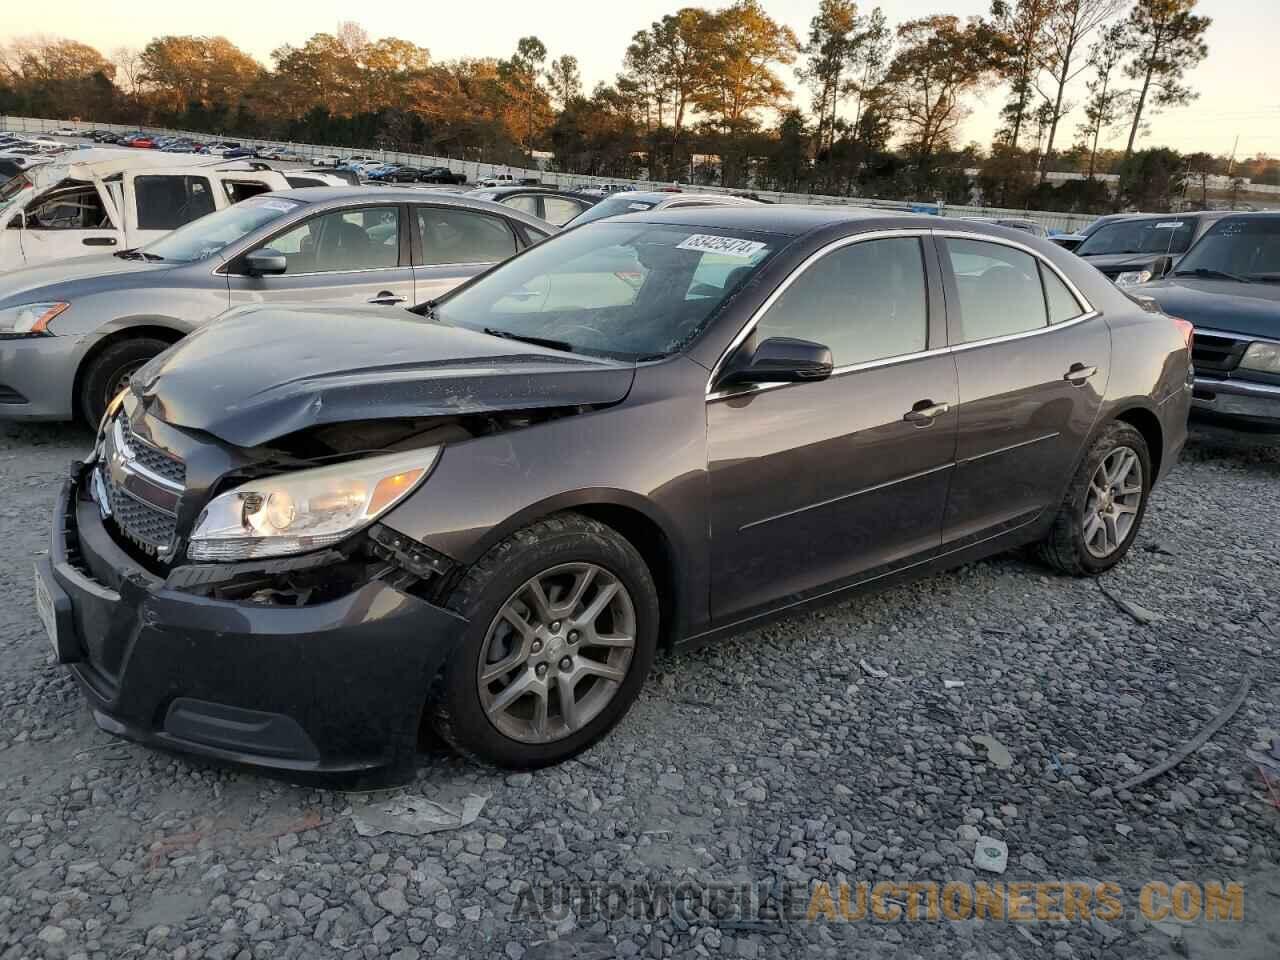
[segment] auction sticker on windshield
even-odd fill
[[[722,236],[694,234],[677,245],[677,249],[706,252],[744,259],[749,259],[767,246],[767,243]]]
[[[265,208],[287,213],[295,209],[299,204],[290,201],[277,199],[261,200],[261,205]]]

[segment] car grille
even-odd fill
[[[1197,330],[1194,335],[1192,357],[1193,365],[1198,372],[1209,373],[1226,373],[1235,369],[1239,363],[1250,342],[1232,337],[1205,333]]]
[[[177,532],[176,501],[181,495],[186,475],[185,463],[151,445],[135,435],[122,413],[106,430],[102,443],[102,462],[97,471],[101,484],[95,488],[95,500],[106,500],[112,526],[127,540],[150,556],[164,560],[173,548]],[[148,497],[158,498],[158,502],[149,502]]]
[[[104,482],[110,502],[113,520],[122,533],[135,543],[150,552],[166,552],[171,548],[176,532],[176,518],[140,501],[133,496],[117,488],[108,476],[104,476]]]
[[[185,486],[186,468],[183,462],[149,445],[133,435],[130,445],[136,463],[148,471],[180,486]]]

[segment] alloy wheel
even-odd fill
[[[1115,553],[1127,539],[1136,522],[1143,496],[1143,481],[1142,464],[1137,452],[1127,446],[1119,446],[1101,460],[1090,481],[1083,516],[1083,538],[1087,551],[1096,558],[1105,559]]]
[[[548,743],[568,737],[590,723],[613,699],[627,676],[635,650],[637,629],[634,602],[623,583],[605,568],[592,563],[580,562],[557,565],[526,581],[507,599],[491,623],[480,651],[477,680],[480,702],[491,723],[506,736],[525,743]]]

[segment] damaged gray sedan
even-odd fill
[[[695,642],[757,626],[781,613],[1032,542],[1059,571],[1094,575],[1118,563],[1137,537],[1151,487],[1177,459],[1190,403],[1187,325],[1126,298],[1092,268],[1048,244],[978,224],[814,208],[747,207],[654,212],[587,225],[544,242],[414,312],[317,305],[247,307],[197,331],[143,368],[106,412],[92,457],[74,465],[57,504],[50,557],[37,565],[36,598],[58,658],[77,676],[101,728],[148,744],[281,770],[404,777],[425,724],[461,750],[506,767],[537,767],[573,756],[603,736],[634,702],[660,644]]]

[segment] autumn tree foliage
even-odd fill
[[[800,39],[757,0],[720,0],[721,7],[680,6],[633,33],[615,77],[586,91],[575,50],[555,49],[537,35],[524,36],[506,56],[439,59],[409,37],[373,37],[355,21],[275,48],[263,64],[222,36],[167,35],[104,55],[83,43],[58,37],[21,37],[0,45],[0,113],[159,125],[226,135],[365,147],[378,146],[524,166],[539,162],[580,173],[779,189],[965,202],[978,195],[1008,206],[1096,204],[1103,187],[1057,189],[1042,181],[1049,170],[1075,170],[1091,181],[1099,172],[1125,171],[1130,194],[1147,199],[1165,180],[1140,171],[1163,169],[1167,156],[1130,163],[1153,113],[1185,104],[1196,95],[1189,73],[1205,58],[1208,19],[1196,14],[1197,0],[991,0],[986,15],[966,19],[940,14],[892,24],[884,9],[848,0],[812,0],[808,33]],[[963,123],[978,100],[1000,95],[1002,124],[989,145],[960,142]],[[1256,175],[1280,180],[1273,163],[1263,157]],[[1128,130],[1124,153],[1108,149],[1107,140]],[[1075,142],[1065,145],[1066,116],[1076,117]],[[803,84],[799,92],[788,88],[792,74]]]

